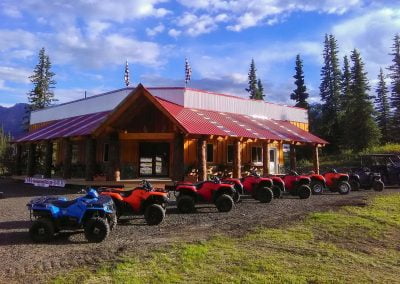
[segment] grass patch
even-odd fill
[[[93,273],[83,269],[73,271],[54,280],[55,283],[224,283],[348,283],[378,282],[383,283],[398,283],[400,272],[400,193],[376,197],[366,207],[345,207],[337,212],[312,213],[304,221],[282,228],[275,229],[261,228],[240,238],[234,238],[219,236],[205,242],[179,245],[143,256],[130,257],[113,266],[103,266]]]

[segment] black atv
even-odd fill
[[[363,167],[364,168],[360,168],[352,169],[352,170],[349,175],[349,182],[353,191],[357,191],[361,188],[368,190],[372,188],[376,191],[381,192],[379,191],[383,191],[384,187],[385,187],[383,182],[381,179],[381,174],[376,172],[371,171],[369,168]]]

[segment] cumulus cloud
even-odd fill
[[[158,34],[163,32],[165,30],[165,26],[162,24],[160,24],[158,25],[153,28],[146,28],[146,32],[148,36],[153,37]]]
[[[284,17],[288,14],[299,11],[308,12],[318,12],[332,14],[342,14],[352,9],[362,6],[363,0],[323,0],[319,1],[311,0],[227,0],[178,0],[182,5],[193,10],[196,13],[202,13],[206,12],[208,17],[213,18],[216,14],[223,13],[230,15],[230,23],[225,27],[229,30],[238,32],[245,29],[259,25],[272,25],[279,22],[280,17]],[[204,32],[208,32],[213,29],[204,29]]]
[[[175,29],[171,29],[168,31],[168,35],[169,35],[174,38],[177,38],[181,33],[181,31]]]
[[[3,81],[5,80],[20,83],[29,83],[29,76],[31,75],[32,71],[23,68],[19,68],[8,66],[0,66],[0,77]]]
[[[370,11],[370,12],[344,21],[336,25],[332,28],[332,32],[337,38],[341,53],[341,57],[348,53],[348,56],[355,47],[360,51],[365,63],[370,79],[374,80],[377,76],[380,67],[385,67],[390,63],[392,58],[388,55],[391,50],[393,36],[400,31],[400,9],[393,9],[385,8],[378,10]]]

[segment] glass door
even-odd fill
[[[169,153],[170,143],[162,143],[144,142],[139,144],[139,176],[143,177],[150,176],[168,176],[169,172]]]
[[[269,168],[271,174],[277,174],[277,150],[276,148],[272,148],[268,151],[270,151],[270,155]]]

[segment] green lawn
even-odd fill
[[[374,198],[366,207],[345,207],[337,212],[313,213],[301,222],[277,229],[261,228],[240,238],[217,236],[208,241],[194,244],[185,244],[154,252],[149,255],[127,258],[116,265],[100,267],[97,271],[88,273],[85,269],[76,270],[56,279],[56,283],[176,283],[283,283],[364,283],[368,282],[387,283],[400,283],[400,193]]]

